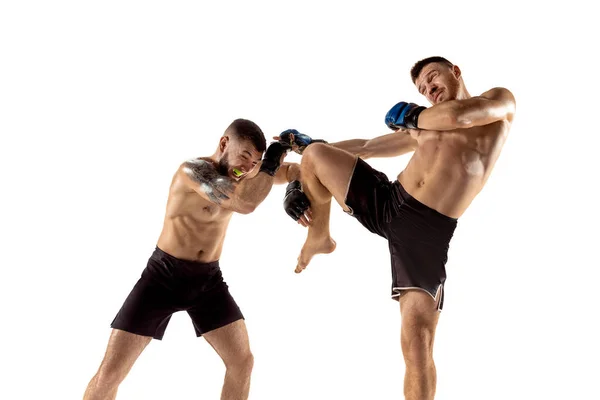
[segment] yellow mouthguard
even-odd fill
[[[236,177],[238,177],[244,174],[243,173],[243,172],[235,168],[233,168],[233,172]]]

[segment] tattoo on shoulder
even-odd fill
[[[206,160],[200,159],[192,159],[184,162],[184,166],[183,170],[191,179],[200,184],[205,183],[215,178],[219,175],[214,165]]]
[[[220,175],[215,167],[212,163],[202,159],[192,159],[183,163],[183,172],[195,182],[199,184],[200,190],[207,195],[210,201],[220,205],[223,200],[229,199],[228,193],[233,192],[234,188],[233,180],[225,176]]]

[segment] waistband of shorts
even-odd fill
[[[174,265],[193,268],[199,269],[210,268],[219,268],[219,260],[214,261],[206,263],[178,258],[164,251],[157,246],[156,246],[154,251],[151,257],[155,259],[165,258],[171,261]]]
[[[396,179],[393,184],[401,194],[403,201],[415,208],[421,211],[424,211],[433,216],[441,220],[445,220],[450,223],[457,224],[458,219],[447,216],[432,208],[422,203],[407,192],[400,182]]]

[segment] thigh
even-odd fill
[[[370,231],[387,239],[387,227],[392,218],[394,211],[399,205],[399,200],[392,195],[392,185],[384,173],[376,170],[363,160],[358,159],[354,168],[350,183],[346,194],[345,203],[348,208],[347,212],[352,215],[365,227]]]
[[[357,158],[358,157],[346,151],[334,147],[330,145],[316,143],[307,147],[303,154],[302,161],[302,167],[310,169],[342,207],[345,208],[345,201],[346,195],[353,173]]]
[[[118,376],[122,378],[127,374],[140,355],[152,339],[152,337],[139,335],[116,329],[112,329],[105,355],[100,370],[105,373]]]
[[[235,364],[238,360],[243,360],[251,356],[248,334],[244,320],[239,320],[226,325],[205,334],[204,337],[207,341],[215,350],[222,359],[226,365]]]

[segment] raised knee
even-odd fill
[[[306,147],[302,154],[302,160],[305,162],[309,162],[320,159],[327,156],[327,152],[329,148],[328,144],[320,143],[313,143]]]

